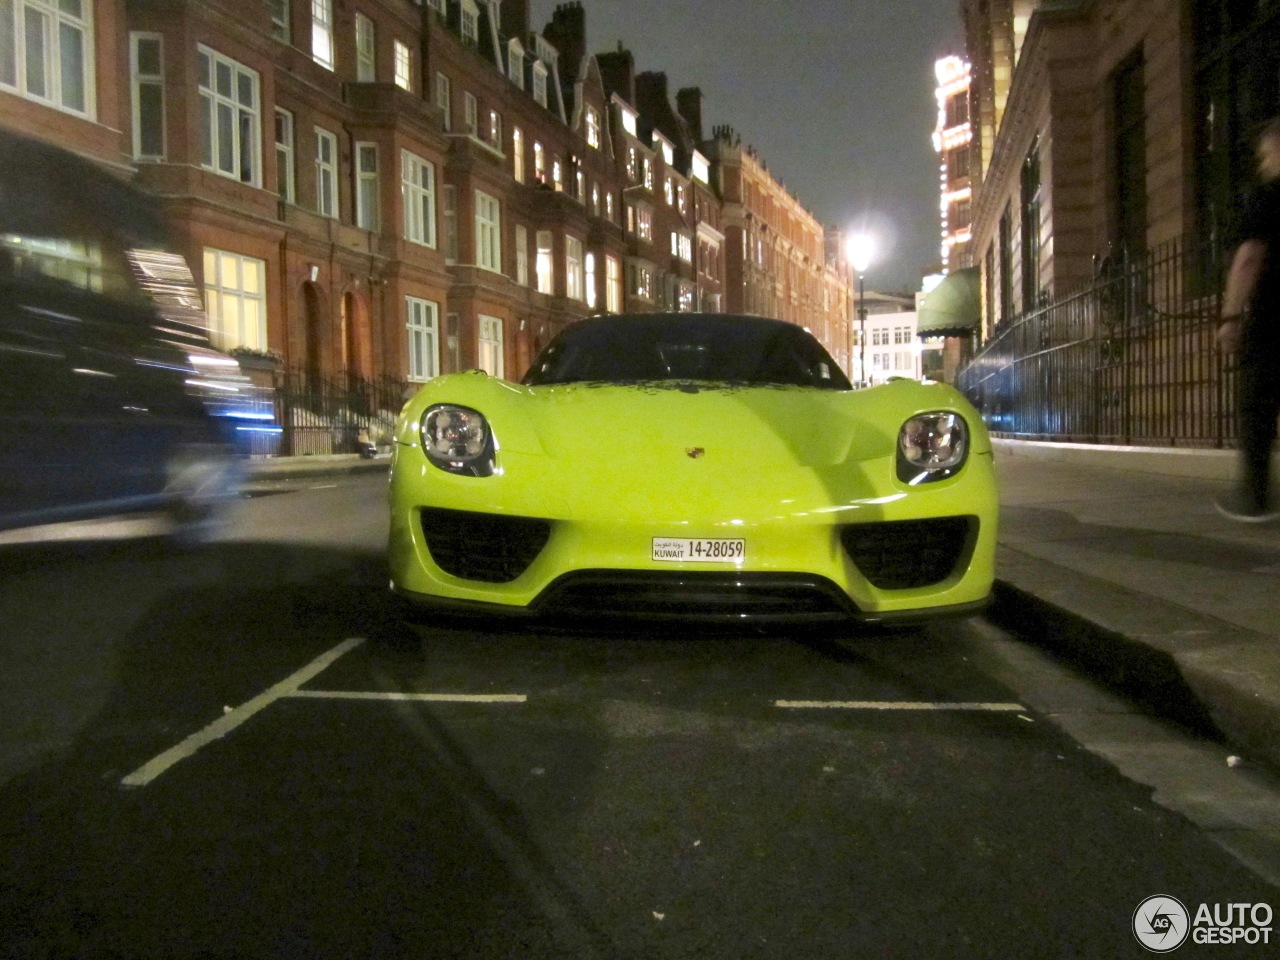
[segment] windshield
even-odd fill
[[[821,344],[807,331],[786,322],[761,318],[712,314],[644,314],[590,318],[566,328],[539,355],[524,378],[524,384],[541,385],[580,382],[630,383],[660,381],[712,381],[748,385],[787,385],[839,390],[850,389],[850,383]]]

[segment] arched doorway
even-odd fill
[[[342,365],[349,377],[367,379],[370,375],[370,343],[368,317],[368,312],[362,300],[353,292],[348,291],[342,298],[341,307],[341,337]]]
[[[308,382],[318,383],[325,370],[323,358],[326,341],[324,315],[322,298],[318,287],[313,282],[305,282],[302,289],[305,338],[305,372]]]

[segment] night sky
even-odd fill
[[[702,89],[704,136],[716,125],[730,124],[806,208],[822,223],[869,230],[878,240],[877,262],[867,271],[868,285],[880,289],[917,290],[921,274],[938,263],[940,242],[938,160],[929,140],[936,121],[934,60],[964,51],[957,0],[583,0],[589,52],[615,50],[620,39],[634,54],[637,71],[665,71],[673,101],[676,89],[692,85]],[[558,0],[531,0],[531,27],[540,31],[550,19]]]

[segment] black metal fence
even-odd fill
[[[298,368],[277,374],[275,391],[276,417],[282,429],[279,455],[316,455],[358,452],[360,442],[370,442],[383,448],[390,446],[396,418],[406,398],[407,382],[390,377],[366,378],[347,373],[324,377]]]
[[[1156,249],[1138,260],[1104,264],[1093,281],[1057,300],[998,326],[970,363],[958,373],[957,385],[981,411],[994,436],[1073,442],[1172,446],[1224,447],[1232,445],[1237,435],[1233,403],[1235,364],[1214,346],[1222,272],[1220,258],[1179,240]]]

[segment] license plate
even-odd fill
[[[652,560],[657,561],[682,562],[740,562],[745,560],[745,540],[716,538],[708,539],[662,538],[652,538]]]

